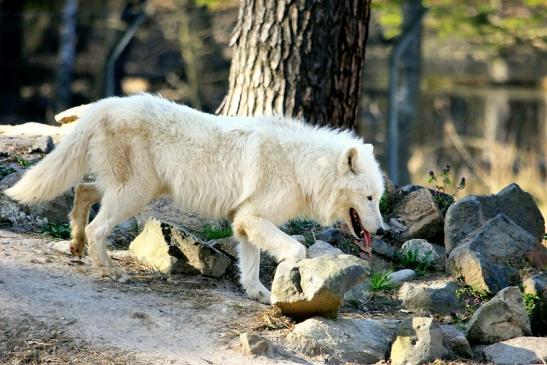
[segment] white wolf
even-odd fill
[[[370,245],[370,234],[384,229],[378,205],[384,189],[382,175],[370,144],[366,144],[350,132],[309,126],[301,121],[283,117],[228,117],[211,115],[147,94],[120,98],[114,97],[73,109],[80,119],[74,128],[51,153],[24,175],[18,183],[6,191],[7,195],[22,203],[33,203],[51,200],[79,182],[86,173],[94,173],[97,182],[77,185],[71,220],[72,232],[71,251],[80,256],[87,241],[90,258],[104,275],[119,280],[127,280],[125,273],[110,261],[105,248],[105,240],[115,226],[144,208],[148,202],[161,195],[169,195],[184,209],[208,217],[229,219],[239,244],[239,262],[242,285],[249,297],[268,304],[271,294],[259,281],[260,250],[266,250],[279,261],[289,258],[305,258],[306,250],[303,245],[280,230],[275,226],[297,217],[309,217],[326,226],[340,220],[350,226],[353,235]],[[86,227],[90,205],[99,201],[102,207],[91,223]]]

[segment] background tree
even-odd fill
[[[2,70],[2,85],[0,88],[0,114],[11,117],[15,114],[18,101],[19,91],[19,76],[21,68],[22,45],[23,41],[22,22],[23,0],[0,0],[0,22],[1,26],[0,37],[0,70]]]
[[[77,18],[78,0],[66,0],[63,11],[63,22],[61,26],[60,36],[59,59],[59,65],[57,75],[57,90],[56,111],[61,111],[67,109],[71,103],[71,85],[76,57],[76,51],[77,33],[76,28]]]
[[[229,79],[229,91],[217,112],[228,115],[250,115],[275,112],[305,118],[311,122],[321,124],[331,124],[352,129],[355,125],[361,85],[361,78],[367,38],[370,12],[370,0],[325,0],[321,1],[297,0],[260,1],[256,0],[242,0],[237,23],[231,43],[234,49]]]

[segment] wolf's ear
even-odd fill
[[[350,172],[357,174],[357,168],[358,152],[357,148],[353,147],[349,147],[343,152],[339,162],[339,171],[343,174]]]

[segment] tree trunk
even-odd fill
[[[61,27],[60,37],[59,66],[57,76],[56,111],[58,112],[67,109],[71,104],[71,95],[72,97],[71,86],[76,56],[76,43],[77,39],[76,28],[78,4],[78,0],[65,0],[63,15],[63,23]]]
[[[281,0],[275,1],[253,0],[241,0],[238,20],[231,42],[234,50],[229,80],[229,91],[217,112],[227,115],[248,115],[280,113],[296,117],[302,117],[315,124],[354,128],[356,120],[361,86],[361,79],[368,29],[370,10],[370,0]]]
[[[0,88],[0,116],[4,117],[8,120],[14,117],[16,112],[19,96],[21,61],[23,40],[22,17],[22,13],[24,2],[23,0],[0,0],[0,22],[1,26],[0,37],[0,69],[2,73],[2,84]]]
[[[408,46],[403,53],[400,60],[400,67],[399,104],[398,108],[399,112],[399,122],[400,138],[399,142],[400,150],[400,175],[398,183],[403,184],[409,183],[410,179],[408,167],[412,145],[412,134],[414,130],[414,126],[419,113],[420,96],[421,64],[421,20],[417,31],[413,33]],[[421,16],[420,14],[424,11],[421,0],[405,0],[403,3],[403,34],[408,33],[414,22]]]

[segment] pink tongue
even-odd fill
[[[371,247],[372,239],[371,240],[371,235],[368,231],[364,230],[364,233],[363,242],[366,248],[367,247]]]

